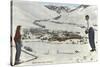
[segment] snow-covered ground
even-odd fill
[[[86,16],[84,15],[89,15],[90,17],[90,21],[89,19],[90,26],[94,27],[96,35],[95,38],[96,39],[95,41],[97,42],[97,25],[97,7],[95,6],[89,6],[86,8],[80,7],[80,8],[68,13],[63,10],[62,9],[60,14],[55,11],[49,9],[44,6],[44,3],[38,2],[20,1],[13,3],[13,35],[14,37],[16,26],[21,24],[22,28],[30,29],[28,28],[40,28],[47,29],[51,31],[59,31],[57,30],[72,32],[80,32],[80,36],[87,37],[87,36],[84,32],[87,26],[86,24],[87,24],[84,17]],[[61,42],[55,41],[50,42],[48,41],[42,41],[38,39],[37,39],[32,35],[30,36],[34,38],[32,39],[30,39],[22,40],[22,44],[23,44],[21,56],[21,61],[25,61],[24,62],[16,66],[24,65],[41,64],[48,64],[65,63],[74,63],[79,62],[77,63],[84,62],[97,61],[97,51],[95,52],[90,52],[90,48],[91,49],[88,42],[88,39],[86,44],[78,43],[72,44],[71,45],[70,40],[62,41]],[[36,57],[30,55],[30,54],[34,55],[38,57],[37,59],[33,59]],[[53,19],[56,17],[57,17],[60,16],[58,19]],[[73,39],[72,41],[77,41],[77,39]],[[27,50],[27,46],[29,49],[31,50]],[[96,42],[96,47],[97,45],[98,44]],[[67,7],[69,7],[68,5]],[[75,7],[74,8],[75,10]]]
[[[88,62],[97,61],[97,52],[90,52],[89,44],[79,45],[81,44],[55,44],[43,42],[34,42],[36,41],[32,42],[32,41],[27,42],[23,41],[23,45],[22,49],[23,51],[23,49],[29,53],[31,54],[28,54],[22,51],[21,58],[21,61],[25,61],[23,63],[19,64],[19,66],[22,65],[31,65],[35,64],[33,65],[42,64],[49,64],[64,63],[75,63]],[[32,52],[28,51],[24,49],[25,46],[30,47],[32,50]],[[33,59],[36,57],[29,55],[32,54],[38,57],[37,59]]]

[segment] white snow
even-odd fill
[[[38,56],[38,58],[36,59],[34,59],[28,62],[25,62],[19,65],[19,66],[24,65],[30,65],[35,64],[33,65],[42,64],[49,64],[64,63],[77,63],[75,62],[79,63],[84,62],[97,61],[97,52],[90,52],[89,49],[90,51],[89,46],[89,44],[79,45],[81,44],[54,44],[39,42],[27,42],[27,44],[24,40],[23,43],[24,45],[22,46],[27,46],[31,47],[33,51],[32,54]],[[31,56],[22,52],[22,53],[21,57],[22,61],[26,61],[30,59],[35,58]],[[75,51],[79,51],[79,53],[75,53]]]

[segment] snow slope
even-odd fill
[[[25,28],[32,27],[39,27],[35,25],[34,26],[33,22],[38,19],[40,20],[41,19],[49,19],[53,17],[56,17],[58,14],[55,12],[50,10],[45,7],[40,3],[35,2],[23,1],[25,2],[21,1],[16,1],[14,2],[13,3],[13,19],[12,17],[13,21],[13,33],[14,33],[17,26],[18,25],[20,25]]]
[[[89,15],[90,17],[90,24],[94,24],[95,23],[96,25],[97,19],[97,7],[95,6],[90,6],[86,8],[85,9],[81,8],[69,13],[63,13],[61,14],[62,16],[58,21],[68,22],[73,23],[84,25],[86,26],[85,17],[85,15]]]

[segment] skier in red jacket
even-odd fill
[[[15,60],[15,64],[19,64],[21,51],[21,45],[22,47],[21,40],[21,35],[20,31],[21,27],[19,24],[16,29],[16,33],[15,34],[14,39],[16,47],[16,53]]]

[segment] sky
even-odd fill
[[[66,6],[71,8],[75,8],[79,6],[80,5],[82,4],[78,4],[66,3],[58,3],[46,2],[41,2],[41,4],[47,5],[51,5],[62,6]]]
[[[66,3],[58,3],[54,2],[56,3],[52,2],[43,2],[31,1],[18,1],[20,2],[27,3],[25,2],[29,2],[33,3],[31,2],[35,3],[39,3],[43,5],[49,5],[62,6],[66,6],[70,8],[75,8],[79,6],[80,5],[82,4],[78,4]]]

